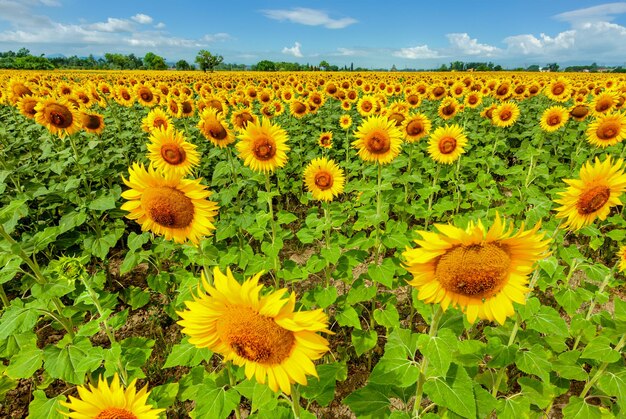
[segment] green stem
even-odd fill
[[[231,362],[229,362],[227,366],[227,370],[229,379],[230,386],[234,388],[237,383],[235,377],[232,370],[232,366],[233,366]],[[236,419],[241,419],[240,405],[239,402],[235,408],[235,413]]]
[[[405,197],[404,201],[405,203],[409,203],[410,202],[409,195],[409,183],[408,176],[410,176],[412,168],[412,164],[413,158],[414,148],[412,144],[409,144],[410,148],[408,159],[407,171],[406,172],[407,176],[404,187]]]
[[[350,162],[350,155],[349,153],[350,149],[349,134],[349,130],[346,130],[346,150],[345,160],[346,164],[345,177],[345,182],[347,185],[349,178],[350,172],[349,168]]]
[[[413,408],[413,417],[419,417],[420,410],[423,394],[423,387],[426,381],[426,371],[428,367],[428,359],[424,356],[420,365],[420,373],[417,384],[415,402]],[[435,337],[437,334],[439,323],[444,312],[441,305],[437,305],[431,319],[429,334],[431,338]]]
[[[332,223],[330,211],[328,208],[328,203],[324,203],[324,213],[326,225],[325,238],[325,245],[326,249],[330,249],[331,245],[331,235]],[[325,278],[326,282],[325,284],[326,288],[329,288],[330,284],[331,270],[329,264],[325,268]]]
[[[276,223],[274,218],[274,214],[272,200],[271,196],[269,194],[271,193],[270,172],[266,172],[266,190],[268,194],[268,203],[270,219],[271,229],[271,241],[274,246],[276,239]],[[277,289],[279,287],[279,283],[277,275],[278,269],[278,256],[273,257],[274,275],[275,285]]]
[[[377,184],[377,191],[376,200],[377,198],[376,207],[376,232],[375,263],[379,264],[378,263],[378,259],[380,255],[381,247],[381,231],[382,201],[382,165],[378,163]]]
[[[435,193],[432,190],[431,192],[428,199],[428,205],[427,214],[425,220],[425,224],[424,228],[426,229],[427,228],[430,221],[433,202]],[[441,166],[440,164],[437,164],[435,174],[433,177],[432,189],[436,186],[439,179],[439,177]]]
[[[500,368],[497,375],[496,380],[492,389],[492,396],[497,397],[500,385],[504,376],[506,372],[506,366]],[[521,316],[516,312],[516,320],[513,326],[509,339],[507,346],[511,346],[514,342],[521,322]]]
[[[0,286],[0,299],[5,307],[8,307],[10,303],[2,285],[1,283]]]
[[[534,154],[531,154],[531,160],[528,168],[528,172],[524,183],[526,188],[530,185],[531,181],[532,172],[536,163]],[[538,147],[537,148],[538,152],[541,152],[545,138],[545,134],[541,134],[541,140]]]
[[[593,386],[602,375],[610,363],[608,362],[604,362],[599,366],[594,375],[585,386],[579,396],[583,400],[587,394]],[[615,351],[620,352],[626,343],[626,333],[621,336],[621,338],[614,348]]]
[[[291,402],[292,408],[295,418],[296,419],[300,419],[301,415],[300,396],[300,394],[298,386],[292,383],[291,388]]]

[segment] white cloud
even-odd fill
[[[166,26],[166,24],[162,22],[160,22],[155,25],[154,26],[155,29],[164,29]]]
[[[233,39],[232,38],[229,34],[225,33],[217,33],[213,34],[207,34],[202,37],[202,40],[206,42],[210,43],[229,40],[229,39]]]
[[[113,18],[109,17],[106,22],[99,22],[87,25],[85,28],[89,30],[104,32],[130,32],[134,29],[134,24],[128,20],[124,19]]]
[[[543,33],[540,34],[538,38],[531,34],[526,34],[507,37],[503,40],[508,46],[509,52],[513,54],[532,55],[545,55],[559,53],[563,51],[574,47],[576,42],[577,35],[577,31],[573,30],[569,30],[564,32],[559,33],[555,37],[551,37]]]
[[[478,43],[477,39],[471,39],[467,33],[451,33],[446,35],[451,45],[456,51],[462,55],[479,55],[489,57],[495,55],[499,50],[498,48],[490,45]]]
[[[426,45],[417,46],[408,48],[403,48],[399,50],[392,52],[392,55],[396,57],[411,59],[426,59],[439,58],[441,57],[437,51],[432,50]]]
[[[613,20],[615,15],[623,14],[626,13],[626,2],[620,2],[616,3],[608,3],[581,9],[579,9],[562,13],[555,16],[556,19],[576,24],[579,22],[596,22],[600,21],[605,22],[609,22]]]
[[[261,12],[268,18],[281,21],[287,21],[312,26],[323,26],[330,29],[341,29],[357,22],[357,20],[348,17],[339,19],[333,19],[325,12],[318,10],[306,8],[296,8],[289,10],[262,10]]]
[[[300,49],[301,48],[301,44],[300,43],[296,41],[293,47],[289,48],[285,47],[282,49],[282,53],[285,54],[300,58],[304,56],[303,55]]]
[[[153,22],[153,18],[147,15],[139,13],[131,17],[132,20],[138,23],[143,24],[149,24]]]

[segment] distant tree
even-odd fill
[[[465,68],[464,63],[461,61],[453,61],[455,62],[451,62],[449,66],[450,71],[463,71]]]
[[[198,52],[195,61],[199,66],[201,70],[205,72],[208,70],[212,72],[214,68],[223,62],[223,57],[220,55],[213,55],[208,51],[203,49]]]
[[[149,51],[144,57],[143,62],[146,68],[152,70],[162,70],[167,69],[167,65],[164,58],[155,54]]]
[[[330,65],[326,60],[322,60],[319,64],[318,66],[320,70],[329,70],[327,69],[331,66]]]
[[[276,65],[274,62],[267,60],[262,60],[256,64],[256,70],[259,71],[275,71],[277,70]]]
[[[191,70],[192,68],[191,66],[186,60],[182,59],[178,61],[177,61],[175,65],[175,67],[177,70],[184,71]]]
[[[493,68],[493,71],[502,71],[503,69],[503,67],[502,66],[498,64],[499,65],[495,65]]]
[[[526,71],[536,72],[540,70],[540,69],[539,65],[534,64],[536,65],[531,65],[526,68]]]
[[[26,48],[23,47],[19,49],[16,55],[16,57],[25,57],[30,56],[30,51]]]
[[[550,72],[557,72],[559,68],[560,67],[558,63],[548,63],[546,66],[546,68],[548,68]]]

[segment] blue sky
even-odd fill
[[[0,0],[0,51],[25,47],[35,54],[93,55],[100,56],[107,52],[133,53],[140,57],[150,50],[172,62],[183,58],[192,62],[199,49],[205,49],[222,56],[227,63],[253,64],[263,59],[316,64],[323,60],[339,66],[351,65],[369,68],[433,68],[452,61],[489,61],[509,67],[558,62],[562,65],[573,64],[626,65],[626,2],[603,2],[567,0],[487,1],[379,1],[331,0],[311,2],[283,1],[235,1],[199,2],[184,0],[111,0],[104,2],[77,0]]]

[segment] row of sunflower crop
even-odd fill
[[[626,374],[623,357],[626,305],[620,271],[626,268],[626,223],[620,213],[626,182],[623,158],[626,120],[621,111],[626,92],[623,78],[586,74],[367,74],[185,73],[103,72],[27,73],[0,74],[3,206],[0,214],[4,267],[0,272],[3,308],[0,329],[5,403],[16,395],[19,379],[36,388],[28,402],[31,417],[79,416],[198,417],[338,416],[348,411],[358,417],[475,416],[534,417],[558,412],[567,417],[623,415]],[[132,322],[150,323],[148,330]],[[147,386],[136,391],[137,379]]]

